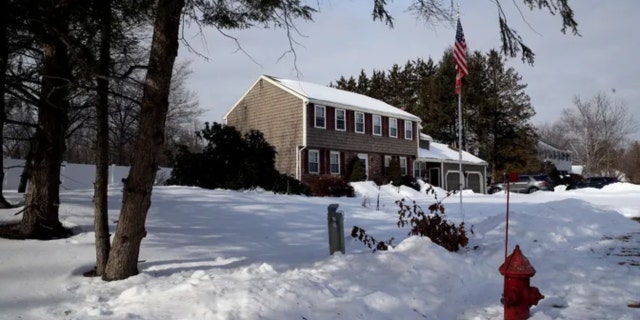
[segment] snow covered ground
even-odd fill
[[[67,190],[62,193],[61,218],[66,226],[74,228],[78,233],[71,238],[53,241],[21,241],[0,239],[0,319],[445,319],[501,319],[503,310],[500,301],[503,280],[497,269],[504,261],[505,193],[490,195],[464,193],[464,214],[460,213],[458,195],[444,201],[449,219],[459,222],[464,218],[470,238],[468,249],[453,254],[432,243],[428,238],[406,237],[408,229],[398,229],[395,199],[414,199],[425,208],[434,199],[416,191],[385,186],[379,190],[372,183],[356,183],[357,198],[317,198],[277,195],[258,190],[242,192],[181,187],[156,187],[141,251],[140,274],[126,280],[108,283],[95,278],[85,278],[81,274],[93,267],[95,256],[93,244],[91,190]],[[589,189],[511,195],[509,254],[517,243],[538,272],[530,281],[547,297],[532,309],[532,319],[640,319],[640,309],[628,307],[640,303],[640,223],[629,218],[640,216],[640,185],[614,184],[601,190]],[[327,205],[337,203],[345,215],[346,254],[329,255],[327,232]],[[378,239],[395,238],[396,247],[390,251],[374,253],[349,237],[353,225],[361,226]],[[117,220],[122,194],[118,186],[110,189],[110,222]],[[0,210],[0,221],[11,221],[21,218],[12,210]],[[10,191],[5,195],[16,203],[20,196]],[[381,197],[380,211],[375,210],[378,192]]]

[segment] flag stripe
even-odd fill
[[[466,43],[462,27],[459,18],[457,24],[454,49],[453,52],[455,67],[457,72],[456,77],[456,94],[460,94],[461,83],[461,79],[468,74],[466,59]]]

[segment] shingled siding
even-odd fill
[[[350,110],[346,110],[346,131],[336,131],[334,124],[334,108],[327,105],[327,110],[326,114],[328,119],[326,129],[314,128],[314,105],[310,103],[307,107],[307,117],[308,121],[307,126],[307,146],[310,148],[318,148],[336,150],[348,150],[363,153],[378,153],[382,152],[389,155],[417,156],[416,127],[416,121],[413,122],[413,140],[408,140],[404,138],[404,119],[398,119],[398,134],[397,138],[388,137],[388,117],[382,115],[382,136],[376,136],[372,135],[372,118],[371,114],[365,114],[365,133],[356,133],[354,129],[354,112]]]
[[[303,100],[264,80],[259,80],[227,116],[227,124],[235,127],[243,133],[253,129],[261,131],[268,143],[275,147],[278,153],[276,157],[276,170],[294,176],[296,175],[296,147],[302,144],[303,127],[302,101]]]

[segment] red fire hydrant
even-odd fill
[[[530,278],[534,276],[536,271],[531,265],[527,258],[523,254],[517,244],[513,252],[499,268],[499,272],[505,277],[504,289],[502,301],[504,305],[504,320],[524,320],[529,318],[530,314],[530,307],[537,304],[544,297],[540,292],[538,288],[530,286]]]

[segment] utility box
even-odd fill
[[[330,254],[332,255],[334,252],[339,251],[343,254],[345,253],[344,222],[344,216],[342,211],[337,211],[339,204],[332,204],[328,206],[327,220],[328,222],[328,233]]]

